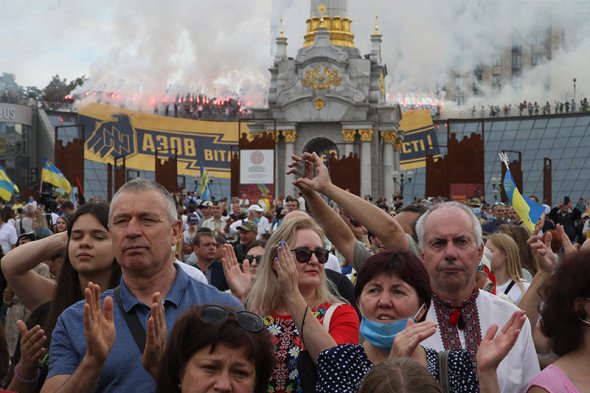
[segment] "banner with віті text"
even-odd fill
[[[405,132],[404,140],[402,144],[400,156],[400,164],[403,169],[412,169],[425,167],[427,147],[429,145],[429,151],[435,158],[440,157],[440,150],[430,111],[426,109],[415,109],[403,112],[399,130]]]
[[[231,177],[231,148],[237,151],[239,122],[213,122],[160,116],[137,112],[103,104],[92,104],[79,110],[79,120],[85,130],[85,159],[103,163],[114,163],[114,157],[126,156],[126,168],[154,172],[154,153],[158,150],[158,157],[173,157],[175,152],[165,149],[175,149],[178,160],[178,175],[193,176],[201,174],[201,161],[210,176],[227,179]],[[250,133],[244,123],[241,128],[241,133]]]

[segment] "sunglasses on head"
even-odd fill
[[[310,261],[312,254],[316,254],[315,255],[317,259],[320,264],[323,264],[327,262],[328,256],[327,251],[323,248],[319,247],[313,250],[307,247],[303,247],[290,250],[295,254],[296,260],[301,263],[307,263]]]
[[[251,263],[255,260],[257,264],[261,264],[260,263],[262,259],[262,255],[255,256],[249,255],[248,256],[247,254],[246,259]]]
[[[264,324],[262,318],[256,314],[246,311],[230,311],[215,305],[204,305],[200,319],[207,324],[214,324],[223,322],[231,315],[234,317],[240,327],[247,331],[257,333],[263,330]]]

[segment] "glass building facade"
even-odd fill
[[[490,179],[494,177],[501,178],[501,162],[497,154],[504,150],[517,151],[521,153],[521,166],[523,174],[523,194],[543,197],[543,173],[544,157],[552,160],[552,199],[554,205],[566,195],[576,202],[579,197],[590,198],[590,113],[571,114],[510,118],[493,118],[450,120],[435,121],[435,128],[442,155],[446,153],[447,130],[457,134],[458,140],[473,133],[483,133],[485,156],[485,196],[487,201],[493,201],[493,189]],[[415,175],[414,180],[403,188],[406,200],[415,197],[423,197],[425,193],[425,168],[413,169]],[[510,162],[519,157],[514,153],[510,153]]]

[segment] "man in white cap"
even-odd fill
[[[247,210],[247,220],[255,222],[258,226],[258,238],[262,237],[269,234],[271,225],[267,218],[263,214],[264,210],[257,204],[252,204]]]

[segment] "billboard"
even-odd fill
[[[210,174],[218,178],[230,179],[231,148],[238,149],[238,122],[213,122],[152,115],[103,104],[92,104],[79,110],[79,121],[85,128],[85,158],[100,163],[113,163],[115,157],[125,156],[127,169],[154,171],[154,156],[158,150],[158,157],[172,157],[176,152],[178,160],[178,175],[194,176],[200,174],[200,163],[204,166]],[[242,127],[241,133],[248,132],[246,127]]]
[[[440,150],[430,111],[426,109],[415,109],[404,112],[400,124],[400,130],[406,133],[401,147],[400,158],[400,165],[405,169],[412,169],[425,167],[427,146],[429,146],[429,153],[436,157],[440,157]]]

